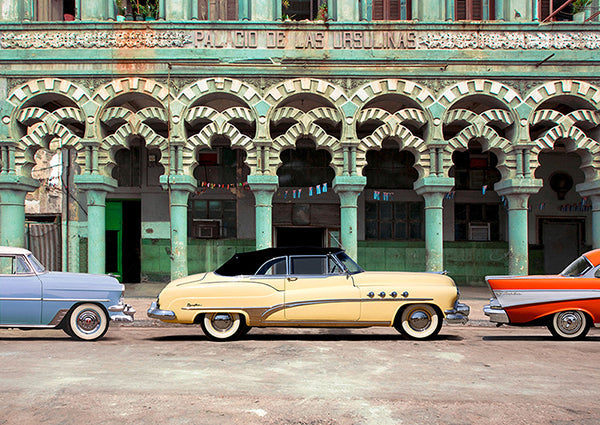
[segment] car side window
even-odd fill
[[[256,273],[256,275],[267,275],[265,276],[274,275],[285,275],[287,272],[286,261],[286,257],[279,258],[273,259],[265,263]]]
[[[327,257],[322,256],[318,256],[304,257],[299,256],[295,257],[291,257],[290,261],[291,265],[291,274],[296,275],[321,275],[327,273]]]
[[[0,274],[8,275],[21,274],[27,274],[32,272],[29,267],[25,261],[21,256],[4,256],[0,258]]]

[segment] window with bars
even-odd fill
[[[209,20],[213,21],[228,20],[239,20],[238,9],[238,0],[198,0],[198,8],[199,20]]]
[[[190,237],[201,239],[218,239],[235,238],[237,235],[237,225],[236,204],[236,200],[205,200],[191,199],[188,205],[188,214],[189,218],[188,227],[188,233]]]
[[[462,241],[471,240],[480,241],[495,241],[499,240],[499,204],[474,203],[455,203],[455,241]]]
[[[491,20],[495,19],[495,0],[455,0],[454,6],[455,8],[455,18],[457,21],[464,20]]]
[[[412,7],[411,0],[373,0],[372,20],[408,20],[412,19]]]
[[[423,240],[423,234],[424,210],[422,202],[366,202],[365,208],[366,230],[366,239],[383,240]]]

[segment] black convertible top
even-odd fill
[[[271,248],[243,253],[237,253],[214,272],[220,275],[226,276],[249,275],[254,275],[260,266],[261,266],[268,260],[279,257],[293,255],[323,255],[341,252],[344,250],[340,248],[295,247],[282,247],[280,248]]]

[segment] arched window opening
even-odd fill
[[[367,165],[364,169],[363,173],[367,178],[367,183],[366,188],[379,189],[406,189],[411,190],[415,181],[418,179],[418,173],[414,168],[415,159],[413,154],[407,151],[400,151],[396,142],[389,139],[383,142],[383,147],[380,151],[372,150],[368,151],[366,156],[367,160]]]
[[[456,190],[481,190],[484,186],[488,190],[493,190],[493,185],[501,179],[501,175],[497,168],[497,156],[489,151],[483,152],[480,142],[475,141],[470,141],[469,148],[465,151],[457,151],[451,156],[454,164],[450,171],[450,177],[454,177]]]
[[[153,186],[159,186],[159,178],[164,172],[164,167],[160,164],[161,154],[159,148],[147,148],[142,138],[135,136],[131,143],[129,148],[121,148],[115,154],[115,159],[116,167],[113,168],[112,177],[116,179],[118,183],[118,187],[129,188],[139,188]]]
[[[316,149],[314,142],[308,139],[301,139],[296,144],[296,149],[288,149],[283,151],[280,156],[283,165],[278,169],[277,173],[280,187],[308,187],[320,185],[326,183],[331,186],[335,174],[332,168],[330,167],[331,157],[330,153],[322,149]]]

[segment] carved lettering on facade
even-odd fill
[[[587,31],[583,32],[531,32],[439,31],[388,31],[358,30],[346,31],[331,30],[327,31],[313,30],[209,30],[191,31],[160,31],[142,30],[120,31],[65,31],[59,32],[7,31],[0,33],[0,49],[38,49],[75,48],[79,49],[118,48],[176,48],[193,47],[205,49],[291,49],[314,50],[332,49],[345,50],[405,50],[409,49],[424,50],[471,49],[518,50],[596,50],[600,48],[600,32]]]

